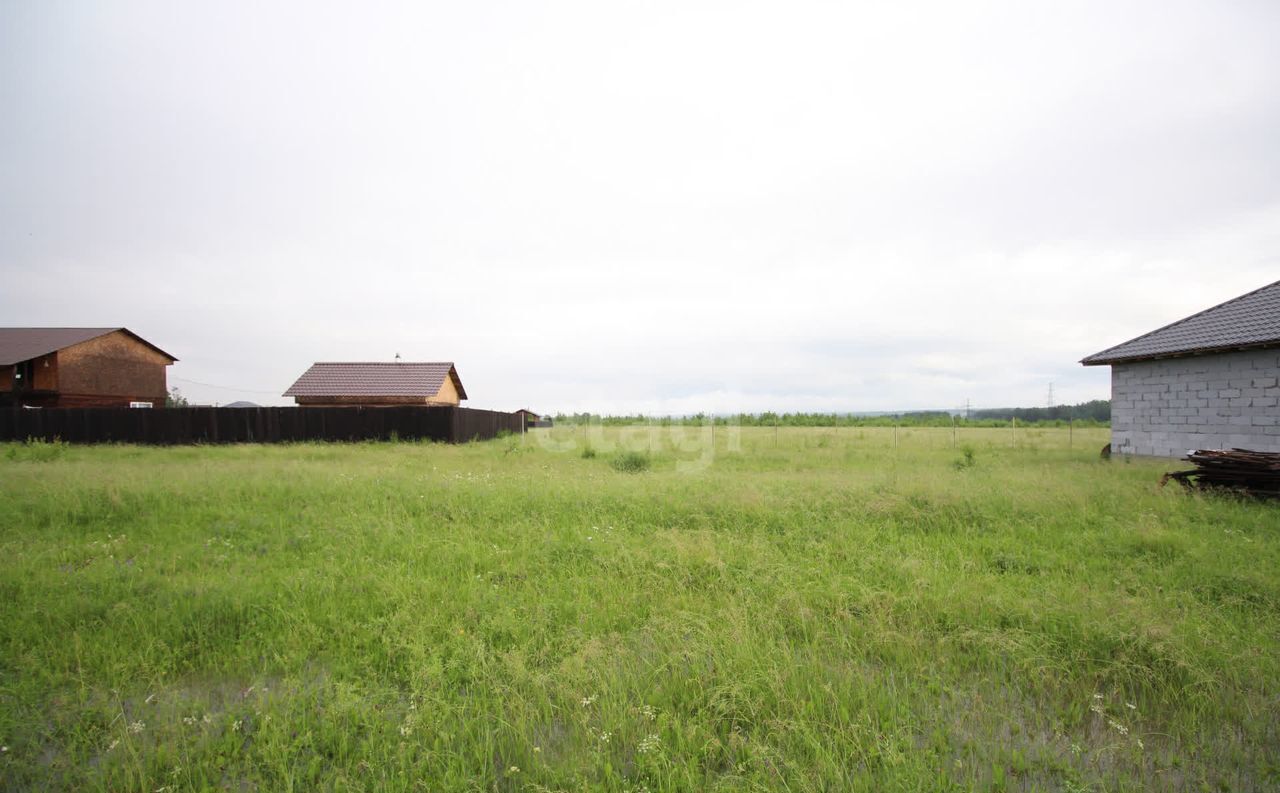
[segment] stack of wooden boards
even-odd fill
[[[1280,498],[1280,453],[1260,452],[1242,449],[1224,450],[1197,450],[1188,453],[1183,459],[1197,466],[1192,470],[1166,473],[1161,482],[1162,487],[1170,479],[1175,480],[1188,489],[1213,490],[1232,490],[1260,497]]]

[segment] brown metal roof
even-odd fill
[[[1080,362],[1085,365],[1097,365],[1139,360],[1280,345],[1280,281],[1273,283],[1087,357]]]
[[[321,362],[314,364],[285,392],[283,396],[405,396],[431,398],[440,391],[446,377],[451,377],[461,399],[467,399],[466,394],[452,362]]]
[[[64,328],[0,328],[0,365],[11,365],[35,358],[120,330],[175,362],[176,358],[125,328],[121,327],[99,328]]]

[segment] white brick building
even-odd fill
[[[1083,365],[1112,365],[1112,453],[1181,457],[1190,449],[1242,448],[1280,453],[1280,281],[1083,359]]]

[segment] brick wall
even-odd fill
[[[65,407],[118,405],[127,407],[131,401],[149,401],[162,406],[167,393],[166,368],[173,361],[126,333],[116,331],[81,343],[64,348],[57,353],[57,366],[59,405]]]
[[[1179,457],[1190,449],[1243,448],[1280,453],[1280,349],[1267,349],[1112,365],[1112,447],[1114,453]]]

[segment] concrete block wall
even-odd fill
[[[1280,452],[1280,348],[1264,349],[1112,365],[1112,453],[1180,457],[1191,449],[1245,448],[1259,451]]]

